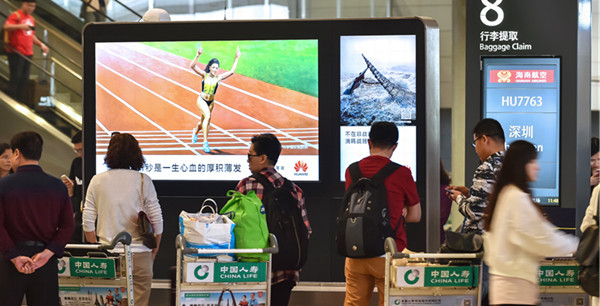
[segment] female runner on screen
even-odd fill
[[[236,51],[235,58],[230,71],[226,71],[218,75],[220,64],[218,59],[213,58],[209,61],[204,70],[201,69],[196,66],[198,58],[203,53],[203,48],[199,47],[196,55],[192,61],[190,68],[195,72],[202,77],[202,89],[200,95],[197,99],[196,103],[201,113],[201,119],[193,130],[192,143],[196,143],[199,131],[202,130],[204,139],[203,148],[204,152],[209,153],[210,151],[209,145],[207,140],[212,111],[214,107],[214,99],[219,82],[233,75],[237,65],[238,59],[241,55],[241,53],[238,46]]]

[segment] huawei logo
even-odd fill
[[[295,171],[298,172],[301,170],[304,172],[306,172],[308,169],[308,167],[306,163],[302,161],[298,161],[294,166]]]

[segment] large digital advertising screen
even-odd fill
[[[559,205],[560,151],[560,58],[527,58],[503,57],[501,58],[483,58],[483,118],[495,118],[500,122],[504,130],[507,148],[515,140],[525,140],[531,142],[537,149],[540,168],[537,181],[531,184],[532,197],[535,202],[544,205]]]
[[[372,124],[379,121],[387,121],[395,123],[398,127],[399,133],[398,145],[391,160],[409,168],[415,180],[417,179],[417,146],[416,39],[416,35],[355,35],[355,36],[340,36],[340,85],[339,89],[340,99],[340,180],[345,181],[345,169],[352,163],[369,155],[368,134]]]
[[[319,181],[319,160],[318,41],[314,39],[282,40],[165,41],[155,42],[99,42],[95,43],[96,174],[107,170],[104,160],[112,132],[131,133],[139,142],[146,161],[144,171],[154,180],[198,180],[237,181],[251,174],[248,168],[247,155],[252,136],[263,133],[273,133],[279,138],[283,149],[276,168],[283,176],[295,181]]]

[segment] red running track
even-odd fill
[[[97,60],[96,72],[97,130],[98,150],[105,151],[112,131],[130,132],[137,138],[145,154],[183,155],[206,154],[202,150],[202,132],[197,143],[191,144],[192,130],[199,121],[200,113],[196,105],[202,79],[189,68],[191,60],[138,43],[114,44],[98,44],[96,52]],[[210,154],[232,154],[241,155],[247,153],[252,135],[268,132],[276,135],[284,147],[284,155],[318,155],[318,98],[244,76],[236,74],[220,83],[215,99],[209,134],[209,141],[212,150]],[[242,56],[239,61],[250,60]]]

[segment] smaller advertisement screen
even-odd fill
[[[314,39],[299,40],[176,41],[146,42],[101,42],[95,44],[96,110],[96,174],[107,170],[104,160],[112,132],[130,133],[138,140],[146,161],[144,171],[154,180],[190,180],[237,181],[251,174],[247,162],[247,155],[253,135],[272,132],[282,144],[282,152],[276,165],[276,170],[293,181],[319,181],[319,168],[318,41]]]
[[[379,121],[387,121],[395,123],[398,127],[399,133],[398,145],[391,159],[396,162],[410,169],[416,181],[417,149],[416,40],[416,35],[363,35],[359,36],[340,36],[340,178],[345,182],[345,170],[352,163],[369,156],[368,135],[372,124]]]
[[[537,181],[531,184],[532,197],[535,202],[544,205],[559,205],[560,117],[560,58],[519,58],[507,57],[505,58],[483,58],[483,117],[496,119],[500,122],[504,130],[506,141],[506,148],[515,140],[525,140],[532,143],[537,149],[540,168]]]

